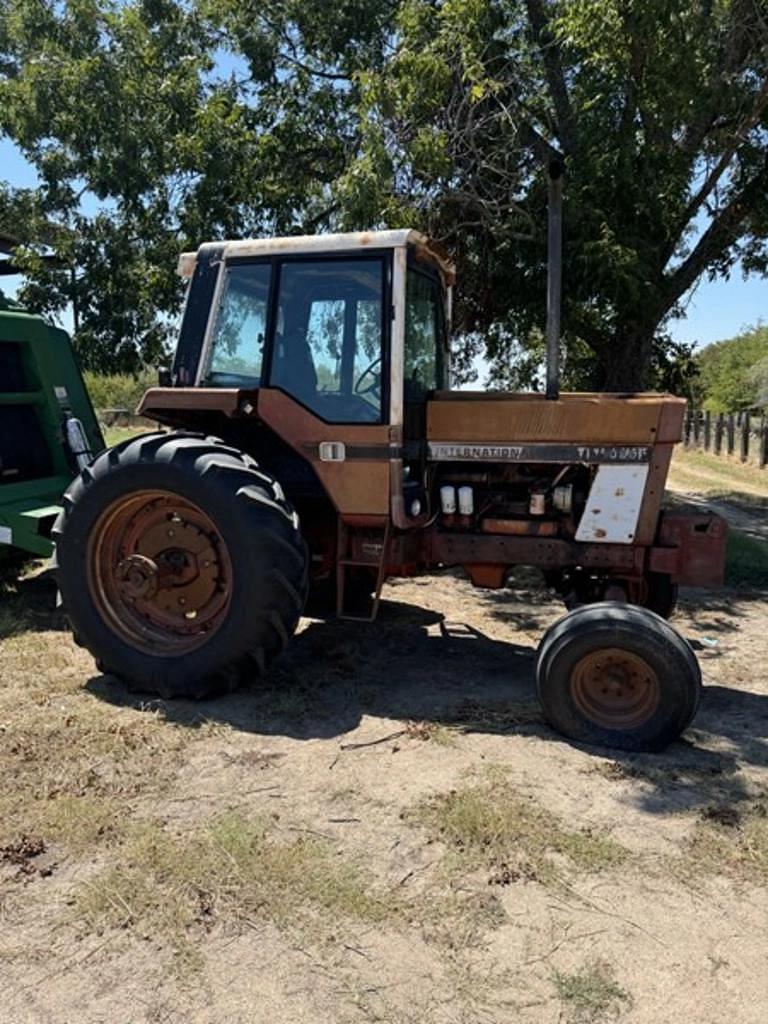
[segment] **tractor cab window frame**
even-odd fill
[[[275,259],[267,360],[262,376],[268,387],[283,391],[323,422],[344,425],[380,425],[389,422],[392,268],[392,250],[354,251],[319,255],[300,253]],[[372,323],[378,321],[378,337],[366,352],[366,319],[369,332]],[[339,276],[329,273],[326,285],[321,274],[312,271],[323,266],[338,268]],[[370,317],[370,303],[379,303],[378,316]],[[355,293],[355,276],[360,279],[360,289]],[[377,292],[370,291],[375,281]]]

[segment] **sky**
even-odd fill
[[[690,291],[683,301],[687,317],[669,323],[670,334],[678,341],[695,342],[699,347],[737,334],[744,328],[763,320],[768,321],[768,280],[754,276],[745,280],[737,266],[728,279],[720,277],[712,281],[703,279]],[[16,187],[33,186],[37,183],[36,173],[9,139],[0,139],[0,181],[4,180]],[[18,278],[0,278],[0,287],[8,294],[13,295],[20,282]],[[567,288],[567,266],[564,270],[564,288]],[[71,329],[71,324],[65,322],[63,326]]]

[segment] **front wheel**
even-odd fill
[[[537,652],[536,675],[539,698],[547,719],[556,730],[580,742],[632,751],[661,749],[678,737],[694,717],[701,695],[701,673],[690,645],[666,622],[652,611],[616,602],[604,602],[578,608],[565,616],[547,630]]]
[[[142,435],[101,454],[68,489],[54,532],[58,582],[65,608],[77,638],[93,654],[102,670],[122,678],[131,688],[170,697],[200,697],[235,687],[243,678],[262,672],[294,632],[307,595],[307,555],[296,517],[278,484],[246,455],[212,438],[181,433]]]

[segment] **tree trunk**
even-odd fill
[[[600,363],[603,389],[610,392],[641,391],[648,388],[651,376],[653,340],[656,324],[652,326],[632,326],[623,331],[619,330],[608,340],[600,356]]]

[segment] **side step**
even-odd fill
[[[390,526],[369,528],[348,527],[339,517],[338,530],[337,586],[336,590],[337,602],[336,613],[339,618],[355,621],[374,622],[378,612],[381,591],[385,577],[389,552]],[[364,609],[359,606],[364,602],[351,602],[348,597],[350,579],[356,569],[375,570],[376,576],[375,590],[372,597],[366,597]]]

